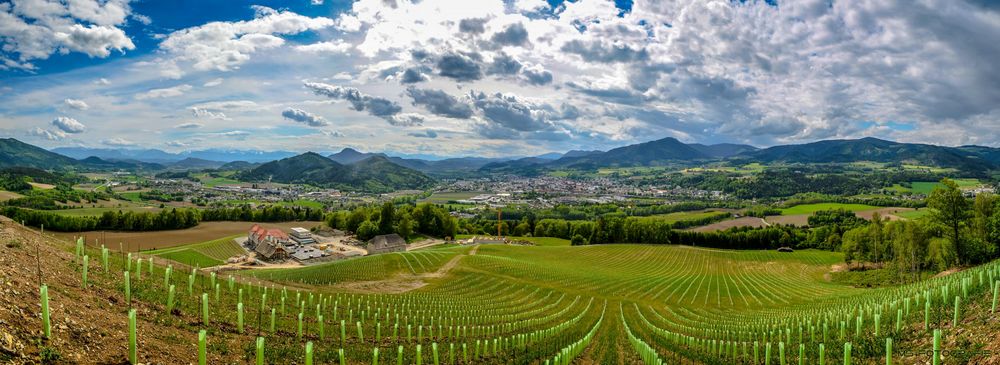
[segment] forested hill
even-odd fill
[[[308,152],[300,155],[263,164],[239,175],[240,179],[247,181],[270,181],[284,183],[296,183],[350,190],[380,193],[403,189],[420,189],[428,187],[434,180],[418,171],[395,164],[381,156],[373,156],[348,165],[341,164],[315,153]]]

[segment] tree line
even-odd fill
[[[327,215],[326,222],[329,227],[355,233],[358,239],[367,240],[377,235],[396,233],[406,239],[410,239],[415,233],[444,238],[454,238],[458,232],[458,220],[449,213],[444,207],[428,203],[396,205],[392,202],[386,202],[379,206],[361,206],[348,210],[335,211]]]

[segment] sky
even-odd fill
[[[0,134],[44,147],[153,148],[174,152],[206,149],[334,151],[345,147],[404,155],[465,156],[524,156],[556,151],[607,149],[671,136],[688,143],[744,143],[759,146],[872,136],[891,140],[948,145],[1000,145],[1000,2],[989,0],[789,0],[785,1],[663,0],[474,0],[306,0],[280,1],[192,0],[0,0]]]

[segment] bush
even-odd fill
[[[576,246],[582,245],[586,245],[587,244],[587,240],[582,236],[578,234],[572,237],[571,241],[571,245]]]

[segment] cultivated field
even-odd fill
[[[0,190],[0,201],[5,201],[9,200],[23,197],[23,195],[13,192]]]
[[[162,249],[182,245],[198,243],[241,234],[245,234],[254,223],[250,222],[202,222],[197,226],[190,229],[147,232],[105,232],[99,231],[77,232],[58,232],[53,234],[58,237],[69,240],[81,236],[85,238],[88,246],[96,245],[95,240],[100,240],[106,243],[108,247],[117,250],[119,242],[123,244],[123,248],[128,251]],[[323,224],[320,222],[288,222],[284,223],[262,223],[263,226],[280,228],[287,230],[293,227],[303,227],[308,229]]]
[[[236,243],[234,240],[242,235],[235,235],[205,242],[180,246],[147,252],[146,253],[192,266],[196,266],[204,268],[219,265],[225,262],[227,258],[246,254],[246,250]]]
[[[167,261],[107,254],[98,248],[87,248],[89,280],[83,281],[82,260],[65,241],[36,242],[37,236],[6,221],[2,239],[15,244],[0,245],[0,262],[33,262],[35,250],[42,250],[45,290],[39,292],[33,265],[0,265],[9,290],[0,291],[0,299],[15,309],[0,313],[21,352],[33,356],[60,350],[67,359],[101,363],[173,363],[203,363],[466,364],[883,364],[888,356],[896,364],[931,364],[931,354],[948,352],[942,364],[995,364],[998,360],[1000,322],[994,308],[1000,280],[1000,263],[996,262],[909,285],[876,289],[853,288],[828,281],[828,273],[844,259],[840,253],[806,250],[786,254],[773,251],[735,251],[664,245],[521,246],[492,245],[470,246],[445,245],[413,252],[385,254],[299,268],[210,273],[167,268]],[[212,254],[219,243],[204,243],[206,257]],[[12,291],[46,294],[21,295],[14,301]],[[136,309],[132,320],[126,315],[129,307]]]

